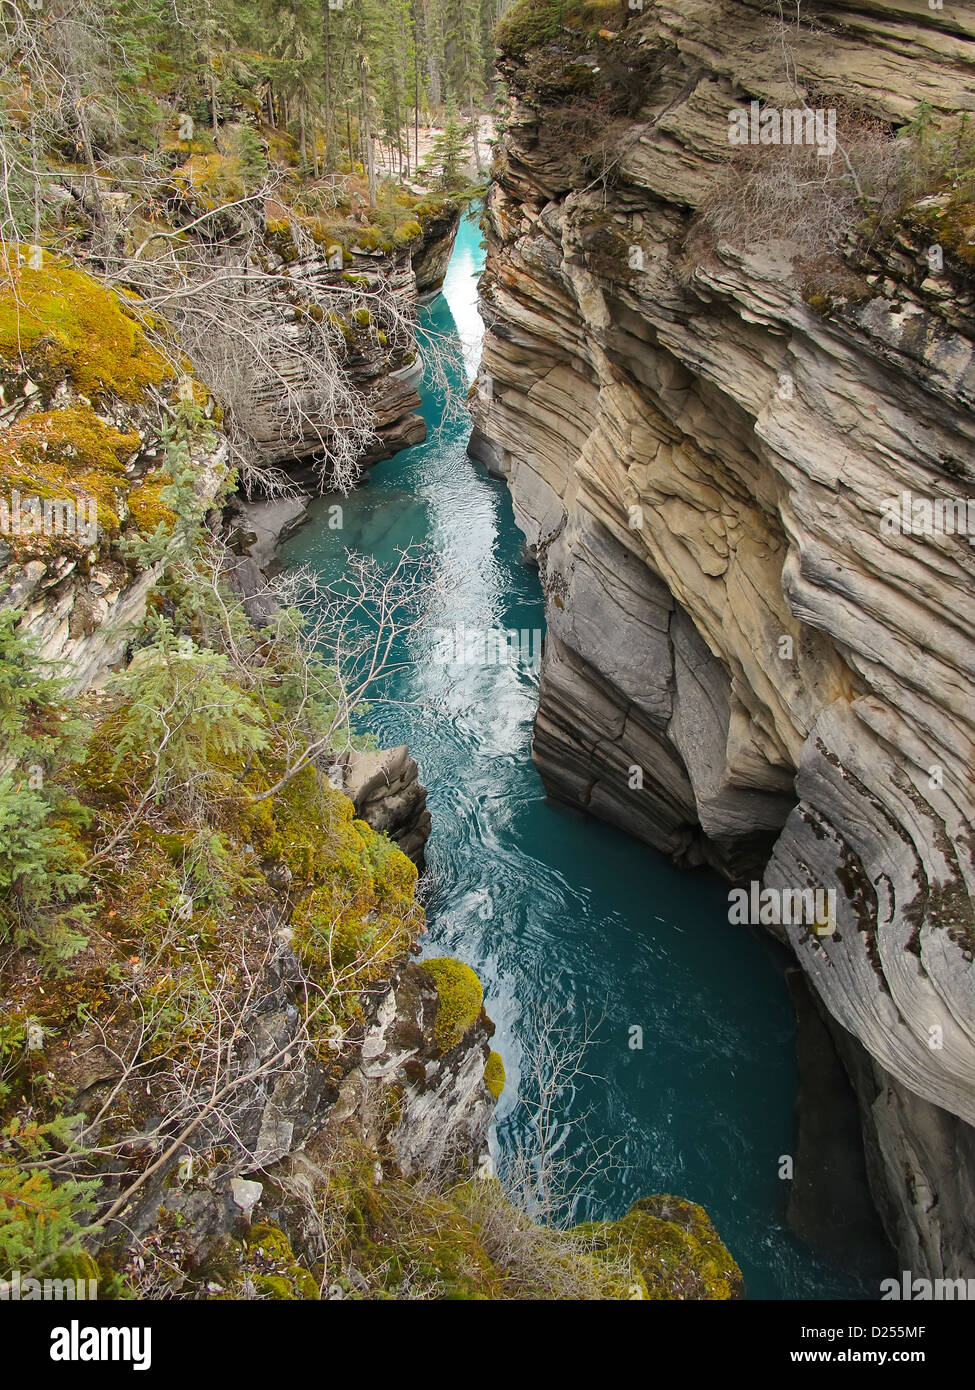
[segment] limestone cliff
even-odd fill
[[[751,0],[658,0],[638,8],[570,5],[569,17],[541,1],[521,4],[501,28],[509,111],[487,207],[489,255],[481,292],[486,334],[471,451],[510,484],[518,521],[540,566],[549,620],[533,753],[549,790],[690,863],[710,862],[736,878],[764,872],[767,886],[837,890],[835,932],[787,928],[792,947],[836,1026],[858,1087],[874,1192],[904,1260],[918,1274],[975,1273],[975,990],[971,847],[975,556],[964,535],[898,534],[883,526],[886,499],[964,497],[972,491],[975,369],[972,183],[953,169],[864,235],[862,218],[819,259],[808,255],[810,205],[765,226],[745,207],[729,234],[700,239],[728,182],[766,177],[731,161],[728,111],[760,106],[838,108],[843,121],[883,143],[925,103],[933,125],[974,107],[975,18],[961,5],[933,11],[921,0],[818,3],[808,23],[772,26],[778,8]]]

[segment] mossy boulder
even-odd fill
[[[409,219],[398,226],[395,230],[393,237],[394,243],[398,246],[404,246],[422,235],[423,230],[419,222],[414,219]]]
[[[467,964],[452,958],[443,957],[422,961],[421,966],[433,981],[437,991],[438,1003],[433,1032],[433,1040],[438,1049],[444,1054],[459,1043],[479,1017],[483,1003],[483,990],[476,973]]]
[[[656,1195],[636,1200],[621,1220],[611,1223],[590,1223],[574,1229],[593,1237],[596,1250],[618,1253],[621,1248],[627,1251],[646,1288],[646,1297],[655,1300],[727,1300],[744,1296],[743,1276],[735,1260],[722,1243],[705,1210],[700,1206],[684,1199],[667,1195]]]

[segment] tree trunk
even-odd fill
[[[365,36],[364,31],[364,20],[362,0],[357,0],[358,38],[358,60],[363,139],[365,150],[365,163],[368,175],[369,203],[373,209],[377,206],[376,191],[375,164],[364,55]]]
[[[31,107],[30,124],[30,146],[32,173],[32,193],[33,207],[32,230],[32,243],[35,248],[40,246],[41,208],[41,184],[38,165],[36,124]]]
[[[332,171],[335,165],[334,144],[334,125],[332,108],[331,33],[329,0],[323,0],[323,53],[324,59],[323,76],[326,131],[325,166],[328,171]]]
[[[366,85],[364,64],[360,61],[360,88],[362,112],[362,131],[366,169],[368,178],[369,203],[374,209],[377,205],[376,194],[375,161],[372,131],[368,107],[368,96]]]
[[[420,0],[413,0],[412,11],[414,30],[414,171],[419,172],[419,84],[420,50],[424,40],[425,30]]]
[[[215,137],[218,132],[218,113],[216,85],[212,64],[212,57],[208,52],[207,59],[207,76],[212,128]]]
[[[472,92],[469,88],[468,99],[468,105],[476,169],[479,176],[483,173],[483,166],[479,148],[478,131],[478,117]]]

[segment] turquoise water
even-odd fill
[[[428,791],[434,829],[427,848],[429,930],[423,953],[457,955],[478,970],[508,1080],[498,1108],[495,1144],[500,1155],[517,1147],[526,1120],[517,1103],[533,1007],[550,1000],[573,1037],[595,1029],[582,1077],[560,1100],[560,1150],[575,1171],[577,1218],[617,1217],[639,1195],[668,1191],[702,1203],[744,1271],[749,1298],[862,1297],[864,1287],[854,1270],[839,1270],[793,1238],[783,1226],[788,1185],[778,1177],[780,1155],[794,1153],[797,1079],[793,1015],[782,976],[787,959],[771,939],[727,922],[727,888],[712,874],[677,870],[654,851],[603,825],[548,806],[529,753],[538,679],[526,666],[440,666],[431,660],[435,637],[430,633],[409,638],[416,663],[400,673],[364,721],[384,745],[409,743]],[[344,528],[328,529],[324,501],[313,504],[308,524],[283,547],[285,563],[310,565],[331,581],[342,576],[346,548],[390,562],[413,541],[429,546],[449,578],[433,624],[444,629],[543,628],[543,610],[537,574],[520,562],[522,544],[506,489],[465,456],[469,422],[455,416],[437,433],[445,409],[442,394],[428,383],[423,395],[429,440],[376,467],[363,487],[344,501]],[[442,297],[420,310],[427,328],[461,336],[468,380],[475,369],[481,325],[476,312],[476,278],[484,259],[476,223],[467,220],[460,231]]]

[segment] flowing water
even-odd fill
[[[430,879],[425,955],[453,954],[473,965],[482,981],[508,1079],[497,1112],[495,1151],[510,1154],[524,1137],[517,1098],[532,1013],[541,999],[561,1011],[570,1036],[596,1029],[580,1079],[564,1098],[562,1149],[577,1176],[577,1218],[616,1218],[640,1195],[666,1191],[701,1202],[742,1267],[751,1298],[833,1298],[865,1295],[862,1271],[837,1268],[794,1239],[783,1225],[788,1184],[779,1178],[780,1156],[794,1153],[797,1080],[793,1015],[784,982],[785,954],[768,937],[727,922],[727,887],[711,873],[678,870],[655,851],[604,825],[549,806],[530,757],[530,734],[538,696],[537,675],[526,665],[441,665],[432,660],[434,635],[410,637],[417,661],[395,676],[390,703],[377,704],[363,721],[385,746],[408,742],[427,788],[434,829],[426,850]],[[522,543],[506,489],[466,456],[469,421],[454,417],[439,433],[444,394],[429,380],[422,389],[428,440],[375,467],[362,487],[343,501],[344,529],[329,529],[325,501],[313,503],[307,524],[282,548],[285,564],[311,566],[329,581],[342,576],[346,548],[390,562],[411,542],[428,546],[451,577],[434,622],[444,630],[543,629],[543,608],[537,573],[521,562]],[[480,333],[475,284],[484,260],[476,220],[462,223],[443,293],[420,311],[427,328],[461,338],[468,382],[475,372]]]

